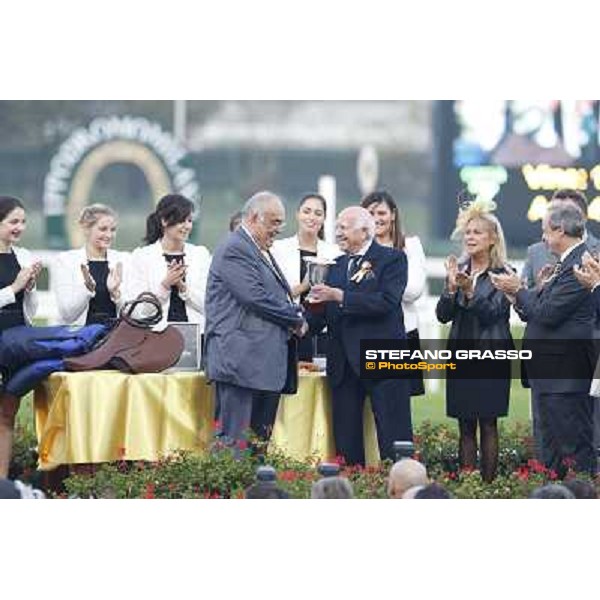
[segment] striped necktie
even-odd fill
[[[357,254],[358,255],[350,255],[348,263],[348,268],[347,273],[349,281],[356,272],[357,272],[362,256]]]
[[[562,267],[562,262],[560,259],[555,265],[551,275],[552,277],[556,277],[559,274]]]

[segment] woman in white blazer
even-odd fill
[[[285,276],[291,289],[293,298],[298,302],[303,302],[310,288],[306,274],[308,269],[304,257],[315,256],[332,260],[341,254],[338,246],[324,241],[324,225],[327,207],[326,201],[320,194],[312,193],[304,196],[300,201],[296,215],[297,223],[297,234],[291,237],[275,241],[272,248],[271,253]],[[305,336],[299,342],[299,359],[305,361],[311,361],[313,356],[313,341],[311,336]]]
[[[78,220],[83,230],[86,242],[83,247],[64,252],[57,256],[52,274],[54,291],[61,323],[69,325],[85,325],[95,323],[103,323],[115,318],[124,299],[124,279],[128,270],[129,253],[113,250],[111,246],[116,236],[117,224],[117,216],[114,210],[102,204],[92,204],[83,209]]]
[[[26,219],[24,206],[19,199],[8,196],[0,196],[0,336],[3,330],[16,326],[30,324],[37,308],[37,295],[35,287],[36,279],[41,270],[41,263],[34,260],[28,250],[16,246],[26,227]],[[14,425],[21,398],[2,392],[2,365],[0,365],[0,478],[7,478],[12,450]]]
[[[420,342],[418,328],[418,313],[416,302],[426,290],[426,260],[422,245],[418,236],[407,236],[403,230],[399,210],[394,199],[387,191],[376,191],[369,194],[362,200],[361,205],[373,215],[376,225],[376,240],[379,244],[404,251],[407,257],[408,265],[408,275],[407,284],[402,299],[402,305],[405,328],[411,349],[420,349]],[[415,377],[411,379],[411,395],[420,395],[425,394],[422,372],[415,372]]]
[[[204,298],[211,257],[209,252],[204,246],[196,245],[187,242],[193,226],[193,203],[182,195],[168,194],[160,200],[155,211],[147,217],[145,241],[148,245],[134,249],[130,264],[131,275],[128,287],[128,297],[134,298],[141,293],[147,291],[153,292],[160,300],[163,308],[163,319],[159,327],[165,326],[169,322],[186,322],[199,323],[202,333],[204,329]]]

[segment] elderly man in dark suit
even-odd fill
[[[365,396],[369,394],[375,418],[380,455],[381,459],[393,459],[393,441],[412,440],[409,381],[405,379],[361,380],[360,363],[360,339],[405,339],[401,301],[407,280],[407,259],[404,252],[382,246],[374,241],[375,223],[369,212],[362,207],[350,207],[340,213],[336,226],[336,242],[345,255],[339,256],[329,270],[325,284],[313,286],[311,296],[314,301],[326,303],[324,313],[309,315],[311,330],[316,334],[327,324],[327,375],[332,391],[333,426],[336,450],[350,464],[364,464],[363,411]]]
[[[516,275],[496,275],[491,279],[497,287],[515,298],[515,307],[527,323],[524,339],[524,348],[531,348],[534,354],[530,384],[539,399],[539,419],[546,451],[544,458],[546,465],[562,476],[566,470],[565,459],[574,459],[576,469],[595,473],[596,461],[593,443],[593,405],[589,390],[595,364],[593,338],[594,308],[590,292],[576,279],[574,268],[579,266],[587,249],[583,241],[585,220],[580,210],[570,203],[554,201],[550,205],[542,223],[543,239],[550,249],[558,258],[552,276],[538,290],[527,290]]]
[[[544,280],[550,275],[558,259],[550,250],[544,240],[528,246],[526,259],[521,276],[527,288],[532,289],[543,284]],[[586,221],[588,201],[584,193],[574,189],[559,189],[552,195],[552,201],[558,201],[571,202],[581,210]],[[536,393],[532,390],[531,406],[532,410],[532,425],[538,458],[543,460],[545,449],[539,425],[538,406],[538,399]],[[600,399],[595,399],[594,404],[594,444],[596,449],[600,448]],[[583,240],[590,252],[595,253],[600,252],[600,240],[593,235],[586,227],[584,231]],[[600,318],[596,318],[594,333],[596,339],[600,338]]]
[[[286,380],[288,365],[288,340],[292,334],[302,335],[307,327],[300,308],[292,301],[290,290],[284,277],[269,251],[274,239],[284,225],[285,210],[280,198],[270,192],[258,192],[247,201],[242,212],[242,224],[216,249],[210,268],[206,293],[205,364],[207,378],[215,383],[220,427],[216,433],[226,444],[239,447],[245,441],[247,430],[251,427],[260,437],[267,439],[275,419],[280,393]]]

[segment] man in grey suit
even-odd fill
[[[558,258],[552,254],[544,240],[528,246],[526,261],[524,265],[521,278],[528,290],[542,285],[552,273]],[[539,397],[533,389],[531,395],[532,419],[533,434],[536,448],[537,458],[543,461],[546,451],[539,423]],[[577,190],[571,189],[559,189],[552,195],[552,201],[556,200],[570,202],[579,208],[587,221],[587,211],[588,203],[585,194]],[[594,404],[594,443],[596,449],[600,448],[600,398],[596,398]],[[600,241],[586,228],[583,239],[587,247],[592,254],[600,252]],[[600,338],[600,323],[596,321],[595,332],[595,338]]]
[[[288,364],[288,340],[292,334],[302,335],[307,329],[301,310],[293,301],[284,276],[268,250],[284,225],[285,210],[280,198],[270,192],[259,192],[251,197],[243,207],[241,225],[216,249],[210,268],[206,290],[205,363],[207,378],[215,384],[220,427],[216,434],[227,445],[239,448],[246,439],[247,430],[251,427],[263,438],[267,438],[275,418],[279,396],[286,380]]]

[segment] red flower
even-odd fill
[[[291,470],[287,470],[279,473],[278,477],[283,481],[296,481],[298,478],[298,473],[295,471]]]
[[[558,477],[557,472],[553,470],[549,470],[548,473],[549,478],[552,480],[556,480]]]
[[[150,483],[149,482],[146,486],[146,490],[145,497],[147,499],[154,499],[155,497],[154,493],[155,489],[155,488],[154,484]]]
[[[546,468],[542,463],[535,459],[529,459],[527,463],[527,465],[533,472],[538,473],[544,473],[546,472]]]
[[[237,444],[241,451],[242,450],[246,450],[248,446],[248,442],[245,440],[239,440],[237,443]]]
[[[214,420],[213,423],[213,429],[217,431],[220,431],[221,429],[221,421],[219,420]]]

